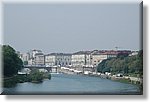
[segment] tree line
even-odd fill
[[[99,63],[97,67],[97,71],[103,73],[107,72],[111,72],[113,74],[121,73],[125,75],[129,75],[142,76],[143,74],[143,50],[140,50],[137,55],[130,56],[124,55],[119,55],[115,58],[111,58],[104,60],[100,63]]]
[[[3,45],[2,48],[3,62],[3,71],[4,77],[10,77],[17,74],[18,70],[21,70],[22,66],[23,68],[23,64],[22,60],[21,60],[16,52],[11,46],[7,45]]]
[[[6,87],[12,87],[16,85],[17,83],[28,82],[42,82],[44,78],[45,79],[46,78],[47,79],[51,79],[51,74],[47,73],[45,73],[39,72],[39,70],[35,68],[35,69],[31,71],[29,75],[18,75],[18,71],[22,69],[23,67],[23,63],[21,59],[19,57],[15,50],[15,48],[14,50],[11,46],[7,45],[3,45],[2,48],[3,64],[3,77],[4,75],[3,86]]]

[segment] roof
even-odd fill
[[[92,51],[81,51],[73,53],[74,55],[77,54],[75,55],[84,54],[91,54]]]
[[[41,55],[45,55],[42,53],[36,53],[35,56]]]
[[[112,50],[101,50],[99,51],[94,52],[91,54],[96,55],[113,55],[124,54],[128,54],[132,52],[129,50],[118,50],[120,51]]]
[[[33,49],[32,51],[42,52],[43,51],[39,50]]]
[[[54,56],[58,55],[67,56],[71,56],[73,54],[67,53],[51,53],[44,56],[46,56],[54,55]]]

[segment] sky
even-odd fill
[[[26,52],[32,49],[40,49],[45,53],[60,52],[65,53],[70,53],[83,50],[93,50],[98,49],[96,50],[109,49],[115,49],[116,45],[121,51],[122,49],[139,50],[140,48],[141,39],[140,28],[140,5],[137,3],[130,3],[126,4],[124,3],[118,4],[120,3],[112,4],[104,3],[106,4],[98,3],[96,4],[92,3],[87,4],[81,3],[83,4],[67,3],[58,4],[52,3],[47,4],[41,3],[42,4],[30,3],[26,3],[28,4],[22,3],[5,3],[4,6],[4,41],[3,43],[11,46],[18,51],[22,52]]]

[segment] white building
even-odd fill
[[[72,61],[71,62],[73,67],[84,67],[82,66],[90,67],[91,65],[91,52],[89,51],[80,51],[78,52],[77,52],[73,54],[72,55]]]
[[[45,65],[48,66],[70,66],[71,64],[71,54],[59,53],[50,53],[52,54],[45,55]]]
[[[59,66],[57,65],[62,66],[70,66],[71,64],[71,54],[59,53],[57,53],[56,56],[56,65]]]
[[[35,54],[39,53],[43,53],[42,52],[41,50],[34,50],[36,49],[32,50],[31,55],[32,53],[32,58],[35,58]]]
[[[49,54],[45,55],[45,65],[48,66],[55,66],[56,61],[56,57],[55,54]]]
[[[44,54],[42,53],[37,53],[33,56],[35,56],[34,61],[35,63],[33,64],[38,65],[42,65],[40,66],[45,65],[45,61]]]
[[[29,59],[28,61],[28,65],[33,65],[34,62],[33,59]]]
[[[29,55],[30,57],[28,61],[28,65],[33,65],[42,64],[43,66],[43,61],[42,60],[43,58],[43,54],[41,50],[38,50],[34,49],[30,51],[29,50]],[[41,60],[41,61],[40,62],[40,60]]]
[[[20,54],[20,56],[19,56],[23,62],[27,61],[28,62],[30,58],[30,57],[29,53],[22,53],[24,54]]]
[[[97,52],[92,54],[92,63],[93,67],[95,67],[104,60],[110,58],[117,57],[118,53],[113,51],[107,51],[105,52]]]

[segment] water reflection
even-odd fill
[[[112,81],[107,79],[102,79],[98,77],[93,77],[78,75],[57,74],[56,74],[57,75],[53,74],[51,80],[47,80],[47,79],[42,82],[44,83],[37,83],[39,84],[27,82],[25,83],[18,83],[16,87],[10,88],[5,88],[3,94],[140,94],[140,92],[139,88],[135,85],[128,84],[117,82]]]

